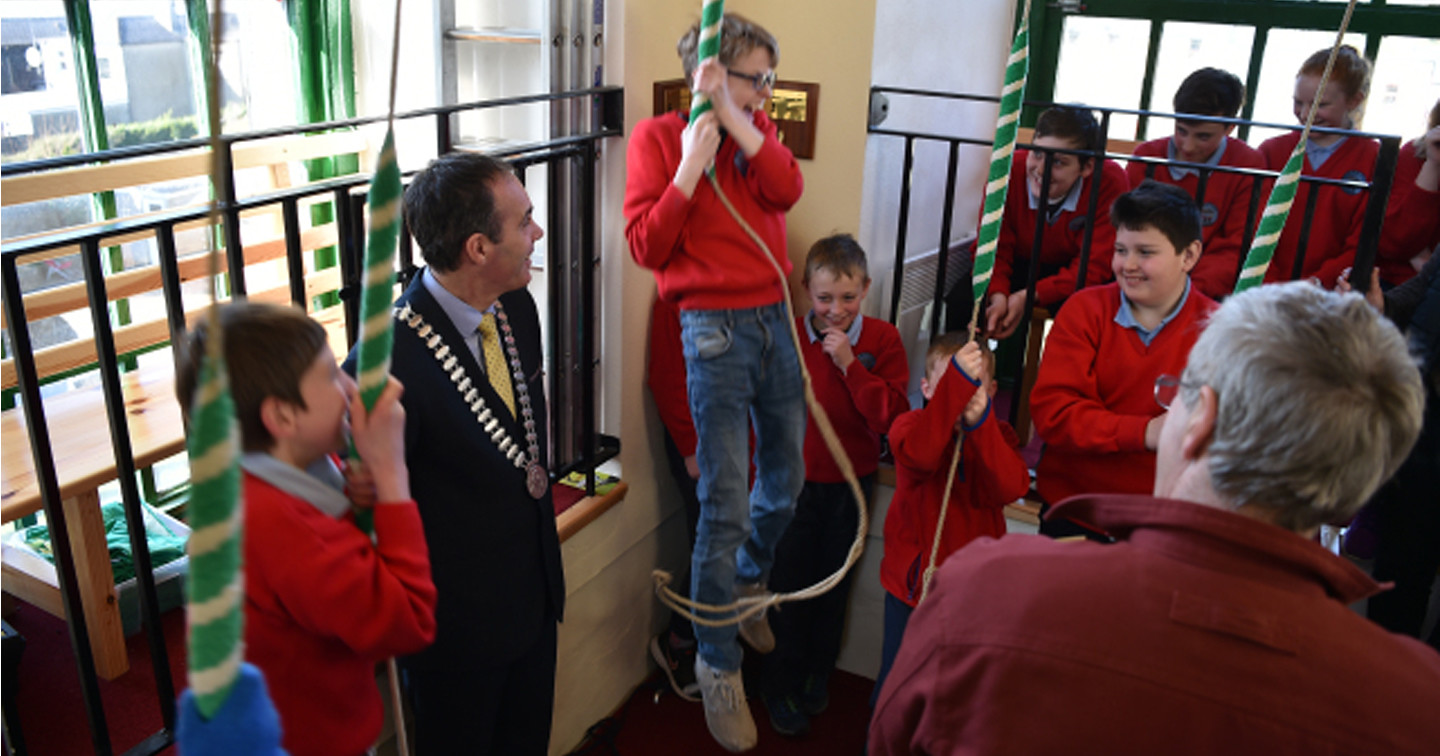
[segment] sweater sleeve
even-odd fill
[[[890,441],[896,462],[919,472],[932,473],[948,462],[947,453],[955,433],[955,425],[974,393],[980,389],[979,384],[963,372],[952,357],[931,399],[926,406],[905,416],[906,423],[897,422],[892,429]]]
[[[845,381],[856,407],[872,431],[885,435],[898,416],[909,410],[909,401],[906,391],[909,380],[908,361],[897,331],[888,327],[875,356],[876,362],[873,370],[867,368],[856,359],[845,373]]]
[[[999,294],[1011,294],[1011,280],[1013,273],[1013,260],[1018,242],[1016,224],[1020,222],[1020,208],[1024,207],[1025,196],[1028,191],[1023,170],[1028,153],[1022,150],[1015,153],[1007,193],[987,297]],[[984,207],[982,203],[980,213],[983,220]]]
[[[1415,310],[1424,299],[1431,282],[1436,275],[1440,275],[1440,254],[1434,254],[1426,263],[1419,273],[1404,283],[1394,287],[1384,294],[1385,313],[1397,327],[1403,330],[1408,327]]]
[[[672,303],[657,299],[652,308],[649,360],[647,382],[661,420],[682,456],[694,456],[698,441],[688,403],[687,380],[678,310]]]
[[[1128,184],[1124,171],[1114,162],[1106,160],[1102,162],[1100,186],[1088,261],[1085,275],[1086,287],[1106,282],[1111,276],[1111,262],[1117,233],[1110,221],[1109,210],[1115,199],[1128,190]],[[1059,273],[1037,280],[1036,302],[1048,306],[1067,298],[1074,293],[1079,275],[1084,237],[1084,225],[1075,231],[1074,242],[1075,253]],[[1080,198],[1081,206],[1077,209],[1082,214],[1088,211],[1088,195]]]
[[[975,456],[966,465],[967,476],[971,483],[970,505],[977,508],[998,509],[1021,498],[1029,490],[1030,480],[1028,471],[1019,452],[1018,438],[1008,424],[995,418],[990,411],[977,427],[967,432],[965,440],[967,454]]]
[[[623,213],[626,221],[625,232],[633,259],[642,267],[656,269],[664,267],[679,244],[683,227],[692,203],[672,182],[681,156],[680,140],[669,135],[661,116],[641,121],[632,133],[627,151],[627,174]]]
[[[777,128],[764,112],[756,110],[754,119],[755,124],[762,132],[764,140],[759,151],[749,159],[749,168],[744,175],[748,189],[764,208],[776,212],[787,212],[800,198],[803,191],[803,177],[798,164],[791,151],[779,141]]]
[[[1440,237],[1440,192],[1427,190],[1415,185],[1424,161],[1415,155],[1415,141],[1402,146],[1397,164],[1394,184],[1387,207],[1378,253],[1379,258],[1393,263],[1408,264],[1409,260]]]
[[[1073,302],[1060,311],[1048,338],[1036,381],[1030,396],[1031,415],[1037,430],[1047,444],[1083,451],[1105,453],[1123,451],[1144,451],[1145,428],[1151,417],[1116,413],[1110,410],[1101,400],[1095,365],[1099,348],[1100,330],[1117,327],[1105,317],[1104,309]]]
[[[434,639],[436,590],[431,579],[427,547],[417,507],[413,501],[380,504],[374,507],[375,544],[348,521],[337,522],[331,532],[323,533],[293,515],[270,523],[258,522],[259,531],[276,540],[275,553],[284,553],[284,573],[269,581],[282,604],[300,626],[318,635],[338,638],[358,654],[377,659],[420,651]]]

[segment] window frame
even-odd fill
[[[1148,20],[1151,24],[1140,101],[1135,107],[1142,110],[1152,98],[1153,83],[1164,22],[1173,21],[1250,26],[1254,29],[1249,65],[1244,76],[1247,93],[1257,89],[1269,33],[1273,28],[1337,32],[1346,8],[1345,2],[1316,2],[1312,0],[1132,0],[1064,0],[1054,3],[1033,3],[1031,11],[1031,69],[1026,92],[1027,100],[1053,101],[1065,18],[1070,15]],[[1417,30],[1433,27],[1440,6],[1390,5],[1383,0],[1370,0],[1356,5],[1347,32],[1365,35],[1365,57],[1375,60],[1384,36],[1436,38],[1440,35],[1417,34]],[[1247,97],[1238,118],[1252,120],[1254,99]],[[1028,107],[1022,115],[1022,125],[1033,126],[1039,111]],[[1145,131],[1149,116],[1139,116],[1135,134],[1123,137],[1138,139]],[[1250,125],[1241,125],[1238,138],[1248,139]],[[1017,17],[1023,10],[1023,4],[1017,4]]]

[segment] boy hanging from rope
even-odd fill
[[[765,254],[725,205],[725,198],[767,246],[785,275],[792,269],[786,250],[786,214],[804,190],[800,168],[763,109],[773,87],[779,47],[770,32],[738,15],[726,14],[721,24],[719,57],[699,63],[700,23],[694,24],[676,45],[693,92],[706,96],[714,107],[689,124],[688,114],[673,112],[640,122],[632,135],[627,156],[626,234],[634,260],[655,272],[660,296],[679,304],[689,400],[698,438],[700,519],[692,558],[691,597],[700,604],[729,605],[738,597],[763,594],[776,545],[790,521],[804,479],[803,446],[806,421],[803,381],[786,311],[783,284]],[[698,649],[696,670],[711,735],[730,751],[753,748],[757,731],[745,700],[736,624],[712,627],[696,622]],[[767,653],[775,643],[762,612],[740,623],[737,631],[758,652]],[[748,432],[753,419],[758,467],[754,489],[747,493]],[[721,198],[706,176],[708,169],[725,196]]]

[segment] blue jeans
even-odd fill
[[[881,666],[870,700],[871,710],[875,708],[883,685],[898,654],[906,627],[914,609],[886,590],[884,598],[883,632]]]
[[[796,499],[804,483],[803,447],[806,421],[803,380],[783,303],[753,309],[681,311],[682,341],[687,371],[688,398],[698,440],[700,514],[691,566],[691,595],[698,603],[725,605],[734,602],[737,585],[766,582],[776,546],[793,516]],[[735,624],[718,627],[695,626],[699,655],[712,669],[738,671],[742,657]],[[751,422],[755,429],[757,478],[747,504],[749,433]]]

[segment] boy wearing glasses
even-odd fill
[[[660,297],[679,306],[690,408],[698,440],[700,514],[691,566],[691,598],[706,605],[727,605],[740,596],[764,593],[776,545],[790,521],[804,479],[803,446],[806,421],[802,380],[783,300],[785,283],[775,266],[788,276],[792,266],[786,251],[786,212],[799,200],[804,184],[798,165],[763,109],[773,86],[779,47],[770,32],[739,16],[728,14],[723,18],[718,59],[698,64],[699,25],[692,26],[676,45],[693,92],[706,95],[714,108],[690,123],[687,115],[673,112],[638,123],[629,143],[624,208],[627,238],[633,259],[655,273]],[[711,735],[725,748],[739,752],[753,747],[758,736],[744,694],[736,626],[697,627],[696,673]],[[756,651],[768,652],[775,643],[763,614],[739,626],[738,631]],[[750,418],[754,418],[757,470],[754,492],[747,491]],[[763,241],[770,254],[752,239],[746,225]]]
[[[1051,504],[1080,493],[1149,493],[1154,483],[1157,444],[1165,408],[1157,401],[1174,395],[1160,377],[1179,374],[1215,302],[1191,286],[1189,274],[1201,257],[1201,219],[1193,200],[1183,189],[1146,179],[1139,187],[1117,198],[1109,214],[1117,235],[1111,265],[1116,282],[1079,290],[1057,317],[1049,336],[1030,401],[1032,418],[1045,446],[1035,477],[1044,515]],[[1110,537],[1090,524],[1061,518],[1042,520],[1041,532],[1054,537],[1080,535],[1107,542]]]

